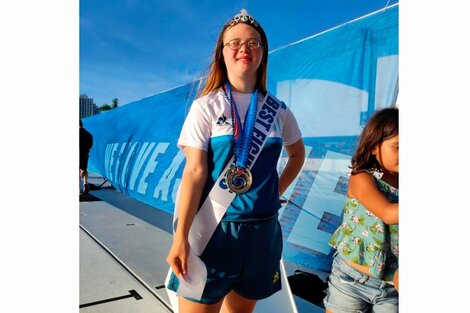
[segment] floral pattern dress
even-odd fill
[[[368,210],[355,198],[347,198],[343,211],[343,221],[330,239],[329,244],[338,251],[343,258],[357,264],[369,267],[372,276],[385,281],[392,281],[394,273],[398,267],[399,244],[398,239],[398,224],[394,225],[385,224],[383,221]],[[389,200],[394,203],[398,203],[398,189],[393,187],[380,179],[381,173],[373,171],[368,171],[374,178],[378,187]]]

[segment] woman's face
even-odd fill
[[[261,43],[260,34],[252,27],[244,23],[239,23],[225,31],[223,44],[225,45],[230,41],[235,39],[240,41],[242,45],[238,50],[233,50],[227,46],[223,46],[223,55],[227,70],[229,80],[234,78],[237,79],[244,79],[248,78],[251,79],[256,78],[258,67],[260,66],[263,54],[263,49],[261,45],[258,48],[254,47],[250,48],[245,42],[251,39],[255,39]]]

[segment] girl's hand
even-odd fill
[[[393,280],[394,285],[396,290],[399,291],[399,271],[398,268],[394,275]]]
[[[171,266],[172,270],[177,277],[181,278],[187,275],[187,262],[188,256],[190,252],[190,246],[188,240],[184,238],[180,238],[179,236],[175,235],[173,243],[169,253],[167,257],[167,263]]]

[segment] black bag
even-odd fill
[[[323,306],[323,298],[327,295],[324,291],[328,286],[318,275],[311,273],[299,270],[295,270],[294,274],[288,277],[288,280],[292,293],[297,296],[301,297],[301,298],[314,304]]]
[[[91,190],[99,190],[102,189],[97,186],[97,185],[90,183],[88,183],[90,191]]]

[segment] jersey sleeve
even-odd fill
[[[296,142],[302,138],[302,134],[300,130],[297,122],[291,110],[287,107],[286,108],[285,115],[283,121],[282,133],[283,143],[284,146],[288,146]]]
[[[186,146],[203,150],[208,151],[211,133],[211,123],[208,115],[202,104],[199,101],[195,100],[192,104],[188,114],[183,124],[177,144],[180,149]]]

